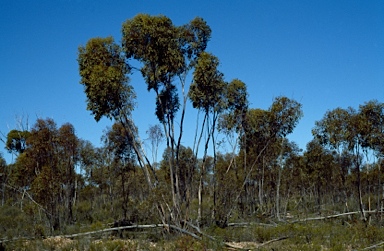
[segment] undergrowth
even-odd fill
[[[87,250],[91,251],[102,250],[118,250],[122,251],[127,250],[228,250],[226,244],[233,245],[251,250],[359,250],[377,243],[384,241],[384,229],[379,225],[365,223],[361,221],[327,220],[322,221],[317,221],[298,223],[282,223],[275,226],[260,225],[256,224],[238,227],[217,228],[217,227],[205,229],[205,233],[215,238],[218,241],[213,241],[208,238],[203,237],[202,241],[194,239],[193,237],[186,235],[167,235],[161,232],[154,230],[142,232],[127,232],[117,235],[112,233],[99,236],[87,236],[73,239],[57,237],[36,239],[32,240],[20,240],[7,242],[3,243],[5,250],[57,250],[61,251],[78,250]],[[384,247],[378,247],[374,250],[384,250]]]

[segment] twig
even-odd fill
[[[287,239],[290,237],[287,236],[283,236],[285,237],[282,237],[270,240],[260,244],[258,247],[261,247],[272,243],[275,242]]]
[[[367,247],[363,249],[360,250],[369,250],[374,249],[380,246],[384,245],[384,241],[381,242],[376,244],[375,244],[371,246]]]
[[[23,194],[23,198],[25,194],[26,196],[27,194],[27,196],[31,201],[32,202],[40,208],[45,213],[51,216],[53,215],[47,211],[44,207],[34,200],[30,194],[28,193],[26,189],[17,188],[9,185],[5,184],[5,186],[14,190],[15,191]]]

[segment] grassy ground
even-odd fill
[[[157,230],[141,232],[127,232],[116,234],[105,234],[97,236],[89,236],[72,239],[56,237],[36,240],[21,240],[3,243],[5,250],[85,250],[93,251],[100,250],[203,250],[234,250],[239,249],[250,250],[361,250],[365,248],[384,241],[384,228],[376,224],[367,224],[357,220],[326,220],[292,224],[288,223],[284,223],[273,226],[262,225],[257,224],[239,227],[215,228],[205,229],[205,232],[216,239],[218,241],[214,241],[204,238],[201,242],[189,236],[183,235],[165,235]],[[384,245],[376,247],[374,250],[384,250]]]

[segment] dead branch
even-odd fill
[[[289,238],[288,236],[285,236],[283,237],[272,239],[263,243],[249,242],[233,242],[225,243],[225,244],[229,249],[246,250],[252,250],[257,249],[261,247],[265,246],[269,244]]]
[[[132,229],[144,229],[153,228],[164,227],[168,228],[173,229],[179,232],[190,236],[196,239],[201,241],[202,239],[201,237],[191,232],[181,228],[174,225],[164,224],[150,224],[148,225],[138,225],[126,226],[110,228],[94,231],[87,232],[68,235],[56,236],[55,237],[69,238],[73,238],[82,236],[89,235],[104,233],[114,231]],[[187,223],[188,225],[197,231],[200,235],[204,236],[213,241],[217,241],[215,238],[202,232],[199,228],[195,226],[188,222]],[[240,248],[229,243],[223,243],[225,246],[230,248],[242,250],[244,248]]]
[[[277,225],[263,223],[249,222],[242,222],[238,223],[228,223],[227,226],[230,227],[241,227],[245,226],[256,225],[268,227],[274,227]]]
[[[215,241],[217,240],[213,237],[202,232],[199,227],[196,226],[187,221],[184,223],[191,227],[201,235],[206,237],[211,240]]]
[[[362,250],[368,250],[375,249],[380,246],[384,245],[384,241],[381,242],[376,244],[375,244],[371,246],[367,247],[363,249],[360,250],[364,251]]]
[[[26,191],[26,189],[17,188],[9,185],[5,184],[6,187],[13,189],[13,190],[22,194],[23,194],[23,198],[25,194],[26,196],[27,194],[27,196],[30,200],[32,202],[37,206],[45,213],[52,216],[44,207],[34,200],[30,194]]]
[[[295,220],[293,221],[289,221],[289,223],[294,223],[310,221],[319,220],[324,220],[329,219],[336,218],[344,216],[352,215],[356,214],[360,214],[362,212],[360,211],[356,211],[354,212],[350,212],[338,214],[325,216],[317,217],[308,218]],[[372,214],[375,213],[383,213],[383,211],[372,210],[370,211],[364,211],[364,213]]]
[[[290,237],[286,236],[283,236],[285,237],[282,237],[270,240],[260,244],[260,245],[257,246],[260,247],[273,243],[274,242],[275,242],[287,239]]]
[[[124,230],[133,229],[143,229],[154,228],[165,227],[173,229],[182,233],[185,234],[189,235],[196,239],[201,240],[201,237],[200,237],[193,233],[179,227],[173,225],[165,224],[150,224],[148,225],[136,225],[128,226],[116,227],[104,229],[93,231],[81,233],[67,235],[57,236],[55,237],[72,238],[73,238],[81,236],[91,235],[109,232],[114,231]]]
[[[181,228],[174,225],[164,224],[149,224],[147,225],[136,225],[116,227],[108,228],[99,230],[80,233],[66,235],[50,236],[46,237],[47,239],[52,238],[68,238],[70,239],[83,236],[99,234],[115,231],[133,229],[146,229],[163,227],[173,229],[179,232],[190,236],[200,241],[203,239],[201,237],[191,232]],[[199,228],[195,226],[188,222],[186,223],[201,235],[213,241],[217,241],[215,238],[202,232]],[[227,248],[231,249],[240,250],[248,250],[247,248],[241,247],[232,243],[226,242],[221,243]],[[36,238],[14,238],[12,239],[4,239],[0,240],[0,243],[11,242],[9,241],[26,240],[32,240]],[[270,243],[286,239],[289,237],[280,237],[282,238],[273,239],[257,246],[262,246],[270,244]]]

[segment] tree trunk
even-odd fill
[[[381,196],[381,189],[382,191],[381,182],[381,164],[378,160],[378,176],[377,193],[377,210],[379,211],[381,210],[380,206],[381,202],[380,204],[381,198],[380,200]]]
[[[362,217],[365,222],[366,220],[366,219],[364,211],[363,203],[362,199],[361,182],[361,174],[360,169],[361,168],[357,167],[358,181],[358,185],[357,183],[358,189],[359,201],[359,205]]]
[[[362,197],[361,180],[360,164],[359,155],[359,146],[357,143],[355,147],[356,153],[356,159],[355,159],[357,175],[357,185],[359,200],[359,206],[361,214],[362,217],[364,221],[366,221],[366,217],[365,216],[363,204]]]
[[[278,170],[278,177],[276,191],[276,203],[275,201],[276,207],[276,216],[279,221],[281,220],[280,215],[280,191],[281,175],[281,168],[279,165]]]
[[[198,212],[197,225],[199,228],[201,224],[202,214],[202,189],[203,191],[202,173],[200,175],[199,181],[198,196]],[[202,172],[203,172],[204,171],[200,171]]]
[[[279,158],[278,173],[277,185],[276,192],[276,214],[277,218],[279,221],[281,220],[280,215],[280,190],[281,178],[281,174],[283,166],[283,150],[284,138],[282,138],[281,147]]]

